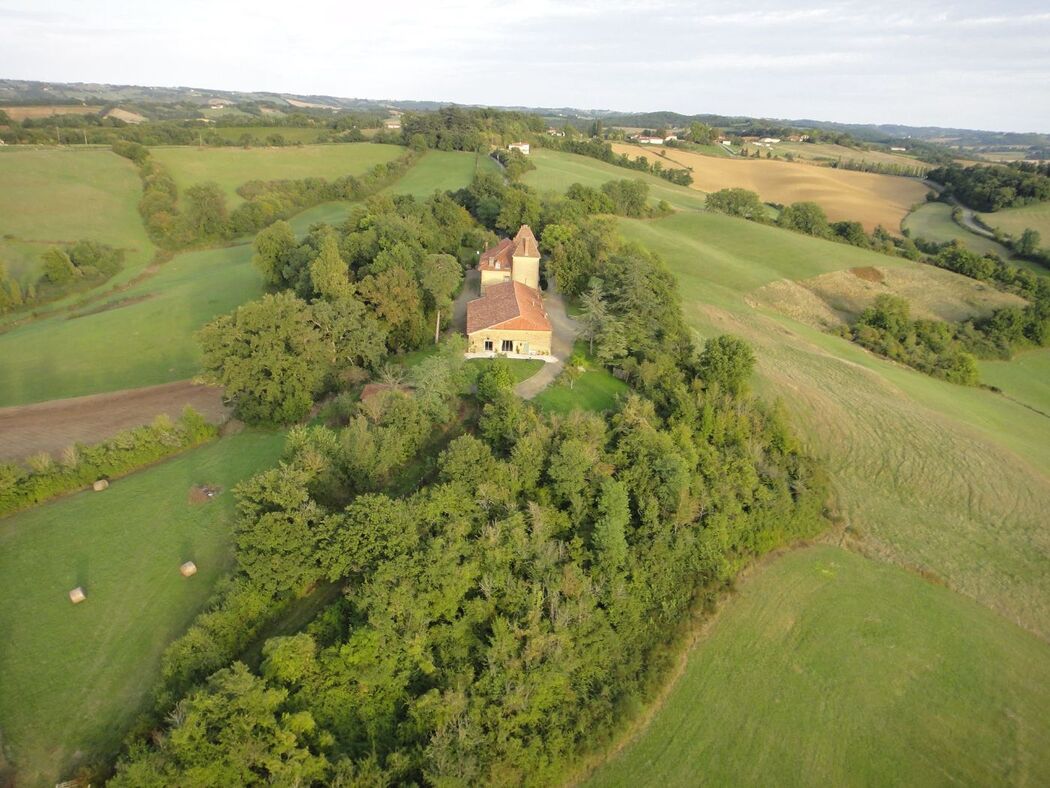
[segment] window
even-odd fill
[[[491,340],[485,340],[484,343],[484,350],[487,351],[492,351],[493,349],[493,341]]]
[[[501,348],[502,352],[513,352],[513,340],[502,340],[502,344]]]

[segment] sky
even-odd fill
[[[345,0],[224,1],[0,0],[0,78],[253,90],[380,99],[452,101],[460,103],[695,113],[1050,132],[1050,4],[1047,0],[860,2],[856,3],[688,2],[681,0],[442,0],[389,2]]]

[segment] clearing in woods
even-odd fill
[[[644,730],[618,755],[595,772],[588,786],[784,785],[1047,785],[1050,775],[1050,646],[969,600],[893,566],[879,563],[833,546],[816,546],[781,555],[744,580],[692,651],[682,677]]]
[[[274,180],[319,177],[330,180],[347,175],[361,175],[375,165],[393,160],[406,150],[401,146],[367,143],[338,144],[248,148],[230,147],[220,148],[180,146],[151,148],[152,156],[169,169],[180,192],[198,183],[216,182],[226,195],[230,208],[243,201],[235,189],[252,180]]]
[[[678,150],[665,150],[665,157],[658,157],[665,165],[690,168],[694,181],[691,187],[708,193],[731,187],[744,188],[758,193],[763,201],[786,204],[802,201],[817,202],[832,221],[847,220],[860,221],[869,232],[878,224],[895,233],[902,220],[915,204],[923,200],[928,190],[918,179],[867,173],[778,161],[751,159],[710,157]],[[655,161],[654,155],[638,146],[619,143],[613,145],[613,151],[635,158],[644,154],[651,161]]]
[[[128,727],[149,702],[149,694],[159,678],[160,656],[168,644],[185,630],[231,565],[232,487],[242,479],[273,464],[282,450],[283,434],[247,430],[190,451],[171,460],[118,480],[105,493],[83,492],[0,520],[0,572],[8,596],[0,611],[0,630],[4,633],[0,656],[0,673],[4,678],[4,691],[0,695],[0,726],[6,753],[17,769],[17,785],[53,784],[81,764],[114,755]],[[189,504],[190,488],[204,483],[225,490],[206,504]],[[86,589],[87,600],[74,607],[66,595],[76,585]],[[200,571],[190,579],[180,576],[179,565],[193,559]]]
[[[87,239],[102,242],[125,250],[124,270],[108,281],[107,285],[125,281],[143,268],[153,255],[154,248],[147,236],[137,207],[141,194],[141,182],[133,163],[105,149],[94,148],[44,149],[8,146],[0,150],[0,259],[6,264],[9,274],[25,288],[40,278],[42,266],[40,256],[52,246]]]

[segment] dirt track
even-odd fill
[[[191,405],[209,421],[215,423],[226,420],[229,411],[222,403],[220,388],[193,384],[188,380],[163,385],[0,409],[0,461],[10,461],[44,450],[53,454],[74,443],[96,443],[122,430],[149,423],[161,412],[177,419],[186,405]]]

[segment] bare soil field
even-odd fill
[[[26,118],[34,119],[59,115],[96,113],[102,110],[102,106],[74,105],[64,105],[58,106],[42,105],[34,106],[13,106],[0,108],[14,121],[19,122]]]
[[[832,221],[853,220],[861,222],[869,232],[879,224],[891,232],[897,232],[901,221],[914,205],[924,200],[928,188],[916,179],[867,173],[772,160],[725,158],[710,157],[678,150],[666,150],[662,158],[637,146],[613,143],[613,151],[635,158],[644,154],[651,161],[657,158],[674,166],[690,168],[694,179],[692,188],[709,193],[725,188],[737,187],[755,191],[764,201],[786,204],[801,201],[818,202]]]
[[[1000,308],[1026,305],[1023,299],[950,272],[930,266],[917,265],[913,267],[864,267],[832,272],[801,281],[781,280],[768,284],[754,292],[750,298],[755,305],[767,305],[798,321],[821,328],[834,328],[851,322],[881,294],[892,294],[908,300],[913,318],[942,320],[953,322],[986,315]]]
[[[53,454],[74,443],[97,443],[123,430],[149,423],[162,412],[176,419],[185,407],[189,404],[212,423],[225,421],[229,414],[228,408],[222,403],[222,388],[194,384],[190,381],[180,381],[175,383],[0,409],[0,462],[19,459],[41,451]]]

